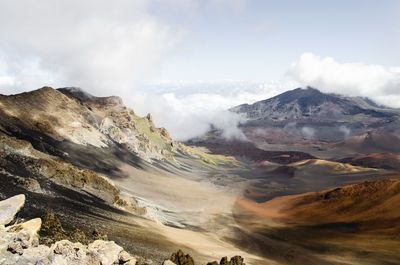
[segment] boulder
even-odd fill
[[[123,250],[123,251],[120,252],[118,257],[119,261],[119,264],[124,264],[128,265],[131,264],[135,265],[136,263],[136,258],[132,257],[130,254]]]
[[[38,246],[38,232],[41,226],[41,218],[36,218],[26,222],[18,224],[6,228],[9,243],[7,249],[9,251],[12,253],[22,255],[25,249],[32,247]]]
[[[52,264],[59,265],[67,265],[90,264],[100,264],[100,257],[96,253],[92,251],[88,252],[87,247],[79,243],[73,243],[67,240],[61,240],[52,245],[51,251],[54,255],[52,258]]]
[[[234,258],[233,256],[229,262],[227,257],[223,257],[220,262],[220,265],[245,265],[244,260],[241,256],[234,256]]]
[[[185,255],[182,250],[178,250],[177,252],[172,254],[170,260],[174,263],[178,265],[194,265],[194,261],[192,257],[188,254]]]
[[[16,215],[24,205],[25,201],[25,196],[24,194],[20,194],[18,195],[17,195],[2,201],[0,201],[0,225],[6,225],[12,222],[14,219]]]
[[[51,264],[51,259],[48,257],[51,257],[51,252],[50,248],[44,245],[39,245],[39,246],[26,249],[19,260],[19,264],[42,264],[44,265]]]
[[[97,240],[88,245],[88,250],[97,252],[99,255],[101,262],[101,264],[106,265],[110,265],[114,263],[115,262],[119,262],[119,255],[122,250],[123,252],[123,248],[115,243],[116,242],[110,241]]]

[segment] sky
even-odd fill
[[[242,137],[236,127],[242,118],[226,110],[231,107],[244,103],[252,103],[298,87],[312,86],[324,92],[333,92],[351,96],[363,96],[392,107],[400,107],[400,1],[342,0],[331,1],[321,0],[288,1],[252,0],[118,0],[112,2],[104,0],[39,0],[0,0],[0,94],[10,94],[32,90],[46,85],[56,87],[76,86],[96,96],[118,95],[122,97],[125,103],[141,116],[151,111],[157,125],[166,127],[175,139],[182,140],[201,135],[208,130],[210,122],[224,130],[227,137]]]

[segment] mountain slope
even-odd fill
[[[62,89],[66,94],[61,93],[51,88],[45,87],[38,90],[13,96],[0,96],[0,123],[4,131],[9,131],[18,126],[41,132],[59,141],[67,140],[73,143],[81,145],[89,145],[102,148],[112,146],[113,142],[124,145],[130,150],[146,161],[163,158],[171,151],[174,144],[165,129],[159,129],[155,127],[150,114],[145,118],[140,118],[122,104],[122,100],[117,97],[98,98],[89,95],[85,98],[74,97],[77,90]]]
[[[260,101],[250,105],[246,104],[240,105],[232,108],[229,110],[238,113],[248,118],[241,126],[242,129],[246,136],[252,140],[257,140],[256,138],[263,138],[270,143],[280,143],[282,138],[271,135],[271,128],[279,131],[279,135],[285,135],[285,142],[299,142],[300,138],[313,141],[339,141],[349,137],[367,132],[373,130],[380,130],[387,131],[399,129],[399,124],[400,110],[396,109],[391,109],[384,106],[379,106],[368,98],[354,97],[348,97],[332,94],[325,94],[314,88],[308,87],[305,89],[299,88],[285,92],[272,98]]]
[[[278,197],[263,203],[257,203],[247,200],[238,200],[234,213],[237,223],[256,234],[265,236],[264,243],[269,238],[279,239],[281,242],[294,243],[305,248],[316,250],[323,255],[315,255],[335,264],[397,264],[400,257],[398,250],[400,245],[398,236],[400,229],[399,221],[400,217],[399,205],[400,201],[400,181],[396,179],[384,179],[386,180],[369,181],[321,191],[287,196]],[[334,253],[340,254],[335,258]],[[266,243],[265,247],[269,247]]]
[[[279,121],[288,121],[301,120],[316,119],[320,121],[344,120],[357,115],[364,115],[372,118],[390,118],[393,114],[388,108],[380,107],[369,99],[344,97],[331,94],[325,94],[314,88],[309,87],[305,89],[299,88],[289,91],[283,93],[267,100],[259,101],[251,105],[245,104],[234,107],[230,110],[237,113],[243,113],[250,120],[254,120],[269,119]]]
[[[229,190],[213,184],[209,179],[212,174],[225,176],[224,184],[243,181],[238,177],[229,175],[231,170],[238,170],[240,165],[235,159],[205,153],[172,140],[166,130],[155,126],[150,114],[140,118],[117,97],[95,97],[75,88],[56,89],[45,87],[34,91],[8,96],[0,95],[0,199],[24,193],[27,199],[20,217],[25,218],[46,217],[48,210],[56,215],[69,234],[77,229],[89,236],[95,228],[131,252],[160,262],[179,248],[187,250],[203,263],[209,259],[209,247],[219,249],[218,256],[240,252],[235,246],[221,244],[218,237],[223,236],[215,228],[214,215],[228,216],[237,189]]]

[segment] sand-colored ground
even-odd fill
[[[196,254],[193,254],[200,263],[217,259],[223,256],[230,256],[239,255],[244,256],[247,264],[279,264],[271,260],[247,252],[240,249],[223,238],[228,237],[234,237],[233,228],[237,226],[231,212],[236,199],[240,195],[245,183],[232,184],[230,187],[214,185],[205,178],[206,171],[199,170],[179,175],[155,169],[149,169],[145,171],[123,164],[120,168],[126,177],[114,180],[115,184],[125,193],[139,198],[139,202],[148,208],[148,212],[145,216],[155,222],[144,219],[136,220],[139,225],[161,235],[177,245],[181,245],[188,249],[192,249]]]

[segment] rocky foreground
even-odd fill
[[[26,221],[16,217],[23,206],[25,202],[25,195],[19,194],[0,202],[0,265],[6,265],[17,264],[24,265],[29,264],[42,265],[53,264],[51,265],[97,264],[101,265],[114,264],[123,264],[127,265],[142,264],[153,264],[153,262],[144,260],[144,258],[132,255],[127,252],[113,241],[101,240],[95,240],[88,244],[83,244],[79,242],[72,242],[68,240],[61,240],[49,245],[39,244],[39,232],[42,227],[42,222],[41,218],[37,218]],[[163,265],[195,265],[194,260],[190,255],[186,255],[180,250],[176,253],[172,254],[170,259],[163,262]],[[222,258],[219,264],[222,265],[244,265],[243,260],[240,256],[234,256],[229,262],[227,257]],[[218,265],[216,261],[207,263],[210,265]]]

